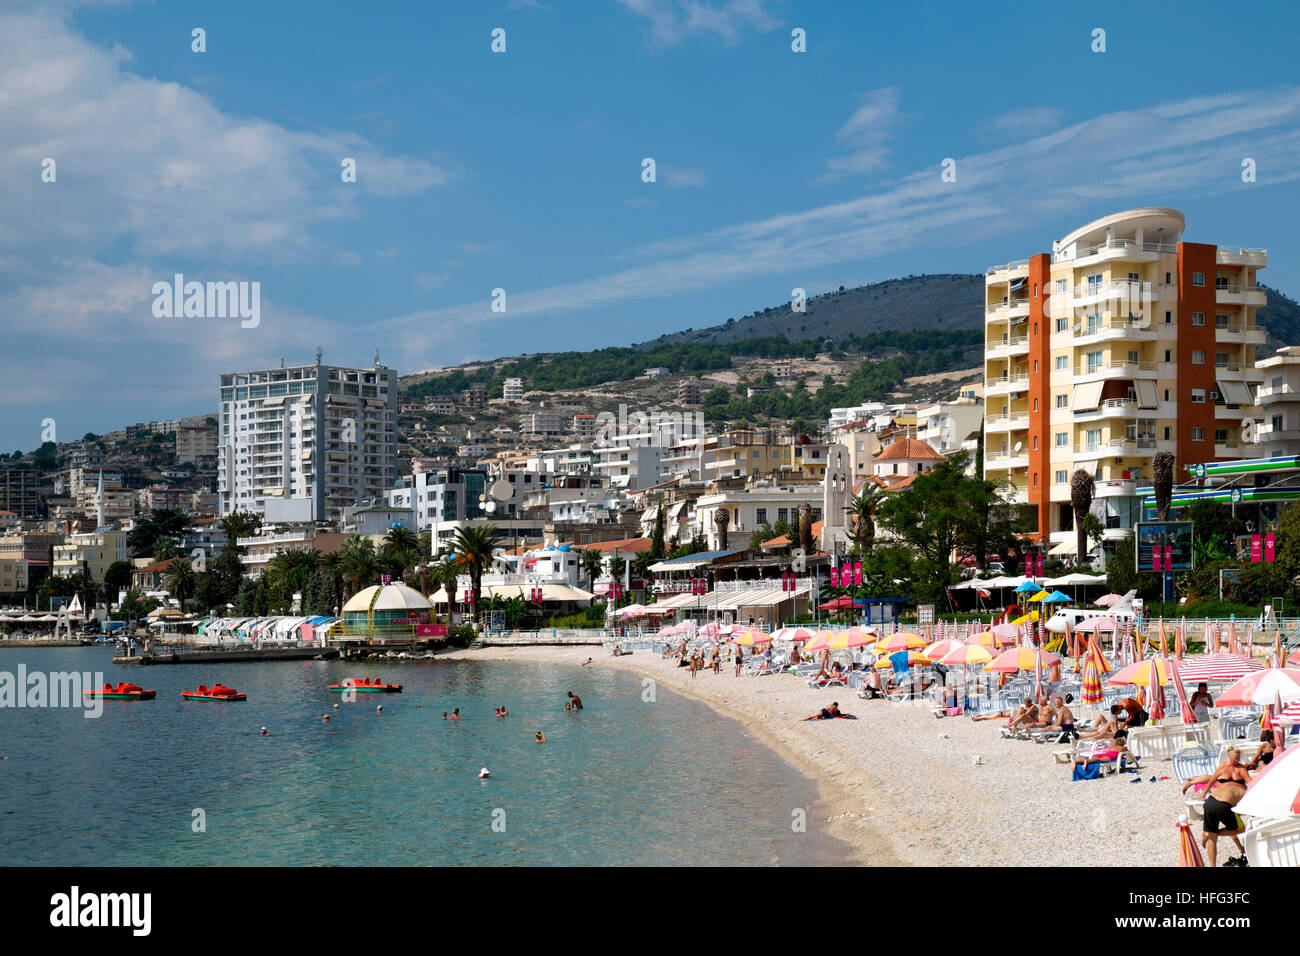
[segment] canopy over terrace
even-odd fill
[[[692,572],[710,564],[719,559],[744,554],[747,549],[730,549],[726,550],[699,552],[676,558],[670,558],[655,563],[649,566],[649,570],[656,573]]]

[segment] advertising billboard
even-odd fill
[[[1136,551],[1137,571],[1155,572],[1192,570],[1194,564],[1193,545],[1193,523],[1184,521],[1153,521],[1136,524]]]

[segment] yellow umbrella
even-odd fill
[[[1018,670],[1031,670],[1035,669],[1037,659],[1041,657],[1042,667],[1046,669],[1060,663],[1060,657],[1053,653],[1030,647],[1017,647],[1005,652],[985,665],[984,670],[1008,672]]]
[[[986,647],[991,647],[1004,646],[1016,643],[1016,638],[999,636],[993,631],[985,631],[978,634],[974,635],[968,643],[976,644]]]
[[[929,660],[934,661],[940,661],[945,655],[962,647],[966,646],[964,642],[954,639],[943,639],[927,646],[923,652],[924,656]]]
[[[916,651],[908,651],[908,665],[910,666],[929,663],[929,660],[922,654]],[[882,670],[892,668],[892,663],[889,657],[881,657],[874,663],[875,668]]]
[[[993,660],[993,656],[987,648],[978,644],[967,644],[946,654],[939,662],[945,665],[963,665],[985,663]]]
[[[876,640],[876,636],[857,627],[851,627],[846,630],[834,633],[827,637],[822,646],[835,650],[864,646]]]
[[[890,653],[905,650],[919,649],[925,647],[927,643],[923,637],[914,633],[901,632],[881,641],[875,645],[875,650],[879,653]]]
[[[763,632],[755,630],[747,630],[734,638],[736,644],[747,646],[768,643],[772,640],[771,636]]]
[[[805,652],[818,651],[826,647],[829,639],[839,632],[831,630],[823,630],[805,644],[804,649]]]

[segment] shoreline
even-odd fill
[[[633,672],[710,706],[715,712],[736,720],[795,769],[819,783],[826,834],[849,847],[848,866],[1176,866],[1178,838],[1176,820],[1185,807],[1168,761],[1147,760],[1141,776],[1126,774],[1095,781],[1072,782],[1070,766],[1053,762],[1054,745],[1001,739],[995,721],[975,723],[968,718],[934,718],[926,704],[859,700],[849,688],[815,689],[788,675],[736,678],[725,666],[719,675],[705,672],[692,679],[688,671],[645,651],[614,659],[587,647],[467,648],[437,655],[441,658],[580,664],[591,656],[593,665]],[[834,699],[858,721],[801,721]]]

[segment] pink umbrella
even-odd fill
[[[1181,679],[1189,682],[1204,681],[1236,681],[1250,673],[1265,669],[1263,663],[1241,655],[1219,653],[1202,655],[1186,660],[1179,671]]]
[[[1161,658],[1153,657],[1144,663],[1149,670],[1147,683],[1148,699],[1147,709],[1151,719],[1157,722],[1165,717],[1165,695],[1159,679],[1160,664],[1163,662]]]
[[[1271,668],[1249,674],[1237,681],[1221,693],[1216,702],[1219,707],[1258,705],[1273,704],[1278,697],[1282,703],[1300,702],[1300,669],[1289,669]]]
[[[1274,757],[1264,771],[1254,776],[1244,796],[1234,808],[1237,813],[1266,818],[1289,817],[1300,814],[1300,755],[1300,747]]]
[[[1114,617],[1106,616],[1099,616],[1082,621],[1075,628],[1075,632],[1086,633],[1100,633],[1104,631],[1119,631],[1119,624]]]
[[[1179,704],[1182,721],[1185,725],[1189,725],[1198,723],[1190,705],[1184,684],[1183,667],[1181,661],[1170,661],[1166,655],[1166,664],[1172,668],[1175,678],[1173,683]]]
[[[1015,625],[1008,623],[1004,623],[993,626],[991,630],[995,637],[1004,640],[1008,640],[1015,641],[1019,636],[1019,628]]]
[[[1122,600],[1122,596],[1113,593],[1109,593],[1097,599],[1094,604],[1100,607],[1109,607]]]

